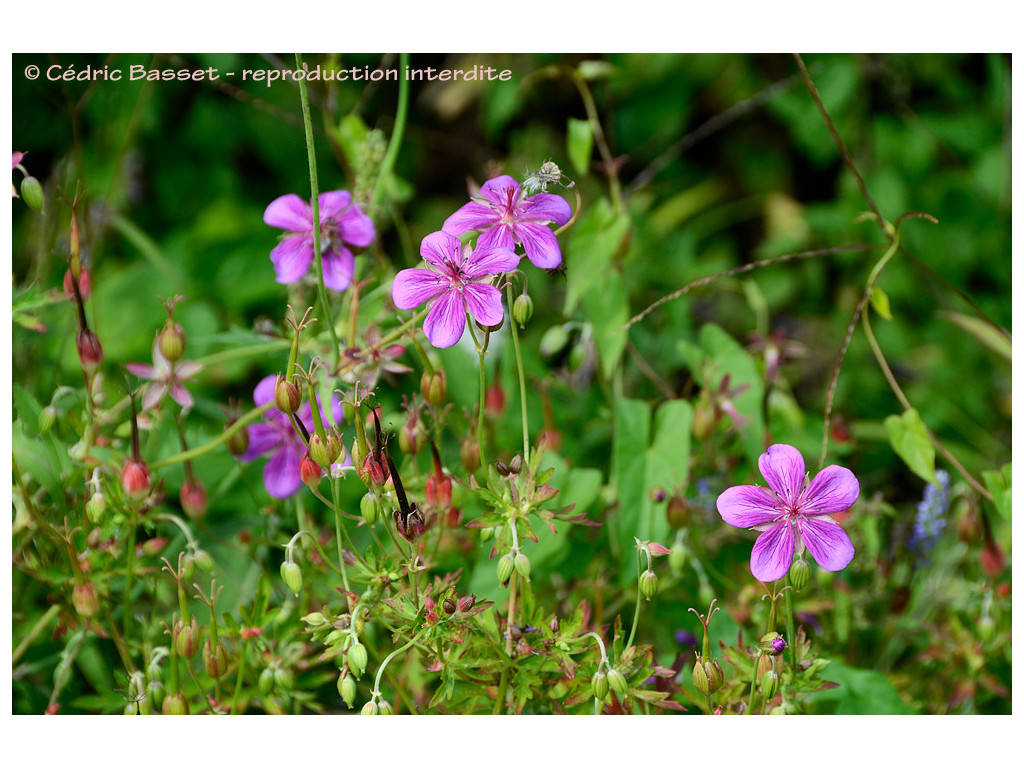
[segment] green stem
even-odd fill
[[[757,656],[754,661],[751,683],[751,687],[748,698],[747,708],[744,714],[749,715],[753,713],[753,701],[755,692],[757,685],[757,670],[758,672],[760,658],[763,656],[763,652],[759,650]]]
[[[795,684],[798,668],[798,654],[795,630],[794,615],[791,595],[792,589],[786,589],[785,594],[787,617],[787,630],[790,638],[788,638],[791,651],[792,665],[792,675],[791,680]],[[787,586],[790,580],[787,574]]]
[[[323,273],[319,203],[319,192],[315,150],[312,125],[305,79],[301,79],[298,84],[305,132],[311,191],[312,218],[314,223],[313,236],[315,265],[318,284],[318,294],[323,311],[324,319],[331,335],[335,370],[340,362],[340,347],[329,307]],[[303,70],[303,65],[301,54],[295,53],[297,70]]]
[[[387,666],[394,657],[407,649],[416,643],[420,635],[416,635],[404,645],[393,651],[383,660],[378,668],[377,674],[375,678],[374,687],[372,693],[375,697],[380,695],[379,684],[382,675]]]
[[[337,478],[330,478],[332,494],[332,499],[334,503],[337,550],[344,589],[347,592],[351,592],[348,580],[343,553],[342,542],[342,534],[343,526],[341,520],[341,516],[337,512],[339,506],[338,497],[338,489]]]
[[[12,657],[12,666],[16,665],[18,661],[48,624],[60,611],[61,606],[54,604],[38,620],[28,633],[21,641],[13,652]]]
[[[239,662],[238,671],[235,688],[232,699],[231,714],[235,715],[239,714],[239,707],[240,695],[243,685],[246,663],[246,657],[247,645],[244,639],[239,643]]]
[[[374,210],[379,201],[382,190],[381,182],[387,183],[396,160],[402,140],[407,116],[409,87],[406,78],[400,78],[398,100],[395,122],[388,148],[379,171],[370,203],[369,208]],[[409,62],[409,53],[401,53],[400,58],[400,70],[404,73]]]
[[[228,427],[216,438],[202,445],[157,461],[152,463],[149,468],[152,471],[181,462],[194,459],[207,453],[230,440],[232,436],[253,421],[257,419],[276,405],[272,399],[271,401],[250,411]]]
[[[630,633],[624,652],[632,646],[634,639],[639,619],[642,594],[640,585],[641,565],[641,552],[637,549],[637,571],[638,575],[636,597],[636,606],[632,625]]]
[[[484,365],[484,361],[486,353],[486,346],[481,346],[474,331],[472,318],[468,318],[469,322],[467,324],[478,351],[479,357],[479,398],[478,417],[476,431],[481,466],[486,466],[485,450],[483,436],[483,427],[486,399],[486,377]]]
[[[513,317],[509,317],[517,368],[519,382],[522,418],[523,440],[523,462],[528,465],[530,461],[528,415],[526,397],[526,385],[516,319]],[[506,292],[510,315],[513,302],[511,281],[506,286]]]
[[[131,592],[134,563],[134,556],[136,533],[135,514],[133,509],[129,523],[125,567],[125,583],[123,597],[123,636],[128,638],[131,616]]]

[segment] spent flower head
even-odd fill
[[[425,302],[431,305],[424,323],[424,333],[435,348],[448,348],[457,343],[464,333],[467,311],[480,325],[491,326],[501,323],[504,317],[500,290],[489,283],[490,277],[516,269],[519,259],[510,248],[478,245],[476,251],[462,244],[455,236],[442,231],[426,235],[421,244],[421,254],[431,269],[404,269],[396,275],[392,289],[394,303],[401,310],[411,309]]]
[[[351,194],[343,189],[320,194],[318,198],[324,285],[336,291],[344,291],[351,283],[355,271],[354,256],[349,247],[364,248],[371,244],[375,236],[374,223],[352,200]],[[275,269],[277,282],[285,284],[294,283],[301,279],[314,259],[314,228],[312,206],[293,193],[275,199],[265,210],[264,219],[266,224],[286,230],[286,234],[270,254]]]
[[[553,222],[558,225],[565,224],[571,217],[571,209],[567,201],[558,195],[541,193],[526,197],[521,186],[512,176],[504,175],[488,181],[481,186],[479,198],[464,205],[445,221],[442,231],[458,236],[473,229],[480,233],[477,248],[496,247],[515,248],[516,244],[521,244],[527,257],[537,267],[547,269],[558,267],[562,261],[560,248],[556,237],[548,225]]]
[[[132,374],[150,381],[146,388],[142,403],[143,410],[149,410],[158,404],[169,390],[173,399],[184,409],[190,409],[194,402],[192,396],[181,383],[195,376],[202,368],[202,364],[192,361],[183,361],[171,362],[164,355],[161,348],[161,334],[156,334],[152,348],[153,365],[141,363],[129,363],[125,366]]]
[[[850,509],[859,496],[859,482],[850,470],[834,465],[823,468],[812,481],[808,481],[803,457],[795,447],[776,443],[759,458],[759,468],[769,487],[745,485],[729,488],[718,497],[717,508],[724,521],[730,525],[762,531],[753,546],[750,569],[758,581],[769,582],[782,578],[792,566],[794,553],[800,554],[806,548],[818,564],[828,572],[844,569],[853,558],[854,548],[848,536],[831,515]]]

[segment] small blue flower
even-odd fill
[[[933,550],[947,523],[945,516],[949,508],[950,475],[944,470],[939,469],[935,472],[940,485],[930,483],[925,487],[922,501],[918,503],[914,524],[914,528],[909,541],[910,548],[922,556]]]

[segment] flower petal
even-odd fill
[[[421,242],[420,255],[428,262],[440,268],[447,268],[447,264],[459,265],[461,258],[462,243],[453,235],[443,231],[439,231],[426,235]]]
[[[571,217],[572,212],[569,203],[559,195],[548,193],[539,193],[525,199],[520,207],[520,214],[517,218],[521,220],[529,220],[550,221],[560,225],[565,224]]]
[[[408,310],[416,307],[428,300],[449,289],[449,285],[442,275],[432,271],[420,269],[406,269],[399,272],[395,277],[392,288],[392,297],[395,304],[399,309]]]
[[[489,207],[476,202],[469,202],[461,207],[446,219],[442,227],[442,231],[454,235],[460,235],[471,230],[483,230],[500,222],[500,215]]]
[[[783,521],[762,532],[755,542],[751,557],[751,572],[758,581],[767,583],[781,578],[789,571],[793,560],[795,540],[791,524],[787,521]]]
[[[266,489],[270,495],[276,498],[287,498],[296,492],[301,485],[301,478],[299,467],[302,455],[301,451],[295,443],[285,442],[273,457],[265,465],[263,474],[264,484]]]
[[[772,489],[789,505],[795,507],[805,479],[805,465],[803,457],[797,449],[785,444],[777,444],[768,448],[765,453],[761,455],[758,462],[761,473]]]
[[[512,226],[504,223],[498,223],[481,232],[475,247],[479,250],[497,248],[506,248],[514,250],[516,241],[513,232]]]
[[[345,190],[336,190],[328,192],[321,193],[318,199],[320,220],[323,222],[329,219],[337,217],[352,204],[352,198],[350,193]]]
[[[812,515],[837,513],[849,509],[859,498],[859,484],[853,473],[848,469],[835,465],[830,465],[819,472],[804,492],[799,504],[799,513]]]
[[[518,267],[520,259],[510,247],[478,247],[473,253],[462,269],[463,274],[472,279],[480,278],[486,275],[493,275],[502,274],[513,270]]]
[[[745,485],[730,487],[718,497],[717,504],[718,511],[725,522],[736,527],[749,528],[773,522],[782,513],[778,508],[776,499],[763,487]]]
[[[243,461],[250,461],[275,448],[282,442],[282,433],[269,424],[256,424],[248,426],[249,442],[246,452],[239,458]]]
[[[799,518],[796,523],[800,532],[802,541],[818,565],[826,571],[840,571],[849,564],[855,553],[851,540],[840,525],[830,518],[824,517],[815,518]]]
[[[355,247],[364,248],[370,245],[375,237],[375,227],[371,218],[361,211],[358,205],[353,205],[342,213],[337,219],[340,228],[341,240]]]
[[[346,248],[339,246],[337,252],[329,252],[322,254],[323,277],[325,286],[335,291],[345,291],[351,283],[354,276],[355,267],[353,254]]]
[[[490,285],[477,283],[466,284],[463,290],[463,296],[466,306],[474,319],[483,325],[488,326],[498,325],[503,319],[504,315],[501,300],[501,292],[495,287]]]
[[[521,191],[520,185],[511,175],[502,175],[489,180],[483,184],[480,190],[480,194],[493,204],[500,213],[508,213],[515,212],[517,208]]]
[[[157,378],[159,377],[155,370],[154,367],[147,364],[137,363],[128,363],[125,367],[130,372],[140,378],[150,380]]]
[[[312,232],[312,213],[309,205],[295,194],[288,194],[275,199],[266,209],[264,215],[264,222],[270,226],[277,227],[294,232]]]
[[[514,226],[515,235],[523,245],[526,256],[535,266],[544,269],[552,269],[562,263],[562,258],[559,244],[553,232],[547,226],[528,223],[519,223]]]
[[[432,345],[436,348],[447,348],[452,346],[460,340],[465,330],[465,305],[461,295],[454,289],[442,294],[436,299],[427,316],[423,326],[425,334]]]
[[[173,379],[170,392],[173,399],[184,409],[190,409],[194,403],[193,397],[181,383]]]
[[[275,373],[265,377],[259,382],[254,390],[254,394],[253,399],[256,406],[261,406],[275,399],[275,394],[277,378]]]
[[[288,236],[271,251],[270,257],[273,263],[278,283],[287,284],[296,282],[303,277],[314,257],[313,240],[311,235]]]
[[[175,377],[180,380],[185,380],[191,378],[201,371],[203,367],[201,363],[194,361],[180,361],[175,364],[174,371]]]
[[[166,381],[161,380],[159,381],[152,381],[147,387],[142,402],[142,409],[147,410],[151,409],[160,402],[166,392],[167,386]]]

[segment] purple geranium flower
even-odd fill
[[[565,224],[571,217],[571,208],[563,198],[555,194],[539,193],[529,197],[522,196],[521,185],[510,176],[505,175],[487,181],[480,189],[481,198],[464,205],[445,221],[442,231],[459,236],[472,229],[481,233],[476,244],[478,248],[498,246],[514,249],[516,243],[522,244],[526,255],[535,266],[546,269],[557,267],[562,260],[559,244],[548,224],[553,222],[559,225]]]
[[[790,569],[795,552],[802,552],[805,546],[818,564],[827,571],[840,571],[853,559],[854,549],[849,537],[830,515],[848,510],[859,497],[859,483],[850,470],[834,465],[823,468],[808,484],[803,457],[793,446],[778,444],[770,447],[759,459],[759,468],[770,488],[746,485],[729,488],[718,497],[717,508],[724,521],[736,527],[753,528],[762,532],[754,544],[751,560],[751,571],[758,581],[769,582],[783,577]]]
[[[276,498],[287,498],[296,492],[302,484],[299,468],[302,457],[307,453],[307,446],[286,415],[273,407],[264,414],[265,423],[249,426],[249,447],[240,460],[250,461],[267,452],[274,452],[264,468],[263,477],[266,489],[270,495]],[[254,392],[254,401],[258,407],[274,400],[277,376],[271,375],[261,380]],[[310,405],[307,401],[296,414],[311,435],[315,431]],[[340,423],[343,413],[342,405],[336,396],[332,395],[330,413],[334,424]],[[326,414],[317,395],[322,414]],[[325,418],[325,428],[330,425]]]
[[[203,368],[200,363],[192,361],[169,362],[161,352],[158,334],[154,340],[152,348],[153,365],[141,363],[129,363],[125,366],[129,372],[143,379],[149,380],[142,402],[143,410],[151,409],[160,402],[169,390],[173,399],[184,409],[190,409],[194,403],[192,396],[185,388],[181,382],[194,376]]]
[[[352,201],[349,191],[339,190],[318,195],[324,285],[336,291],[344,291],[350,284],[354,275],[354,256],[347,246],[363,248],[371,244],[375,236],[374,223]],[[264,223],[289,231],[270,254],[275,269],[277,282],[287,284],[300,280],[314,259],[312,206],[293,193],[275,199],[265,210]]]
[[[393,300],[398,309],[411,309],[428,300],[432,305],[424,323],[424,333],[435,348],[451,347],[460,340],[465,330],[465,318],[467,311],[483,326],[498,325],[504,317],[500,290],[484,281],[493,275],[502,274],[517,267],[519,259],[509,247],[479,247],[474,251],[467,246],[465,252],[461,243],[455,236],[442,231],[426,235],[421,244],[421,255],[432,269],[404,269],[396,275],[393,285]]]

